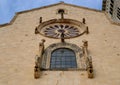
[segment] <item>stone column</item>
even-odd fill
[[[87,25],[86,30],[86,34],[89,34],[89,29]]]
[[[34,72],[34,78],[36,79],[40,78],[41,72],[41,65],[42,59],[42,55],[44,51],[44,44],[45,40],[44,39],[40,40],[42,41],[39,45],[39,51],[38,55],[36,55],[35,63]]]
[[[93,78],[93,71],[92,58],[90,56],[88,59],[88,65],[87,70],[88,74],[88,78]]]
[[[39,57],[40,56],[36,55],[35,65],[34,70],[34,78],[36,79],[40,78],[40,73],[39,64],[38,59],[39,61]]]
[[[83,40],[83,51],[84,55],[87,68],[88,78],[93,78],[93,72],[92,59],[89,55],[88,50],[88,41],[84,40]]]

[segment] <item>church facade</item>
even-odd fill
[[[0,84],[3,85],[17,85],[15,84],[22,85],[119,85],[120,83],[120,61],[119,63],[120,57],[120,38],[119,40],[120,32],[120,24],[113,23],[106,15],[104,11],[100,11],[92,9],[81,7],[61,2],[61,3],[51,5],[31,10],[29,10],[17,13],[13,20],[8,24],[0,25],[0,69],[1,67],[0,74]]]

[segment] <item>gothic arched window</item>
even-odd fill
[[[75,55],[74,51],[70,49],[64,48],[60,48],[55,50],[54,50],[51,55],[50,64],[50,69],[64,69],[73,68],[77,68],[76,56]]]

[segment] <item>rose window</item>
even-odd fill
[[[47,37],[54,38],[61,38],[61,34],[63,33],[64,34],[64,38],[73,38],[81,35],[85,33],[86,31],[86,26],[82,23],[78,21],[70,19],[62,19],[64,20],[60,19],[56,20],[57,19],[53,20],[55,19],[48,21],[47,21],[40,24],[37,29],[39,32],[41,34]]]

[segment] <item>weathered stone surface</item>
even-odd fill
[[[120,26],[113,24],[110,23],[103,12],[100,12],[87,9],[79,7],[71,6],[70,5],[58,4],[59,5],[52,6],[47,8],[47,7],[40,9],[19,14],[18,16],[12,25],[11,25],[0,27],[0,85],[53,85],[120,85],[120,61],[119,63],[120,57]],[[45,21],[56,18],[57,19],[61,17],[58,13],[57,15],[55,11],[61,8],[67,9],[67,13],[63,17],[78,20],[82,20],[84,17],[86,20],[86,25],[90,27],[89,28],[90,34],[81,36],[76,38],[68,39],[64,40],[67,42],[75,44],[79,46],[82,46],[82,40],[85,39],[89,42],[88,50],[92,56],[93,65],[94,69],[94,78],[89,80],[87,75],[88,75],[86,71],[44,71],[43,70],[42,75],[38,80],[34,79],[34,69],[35,55],[38,53],[39,49],[39,43],[41,39],[45,39],[46,40],[45,44],[45,48],[52,44],[56,42],[60,42],[60,40],[58,39],[54,39],[45,37],[41,35],[36,35],[34,34],[35,30],[35,27],[39,25],[39,17],[43,17],[42,21]]]

